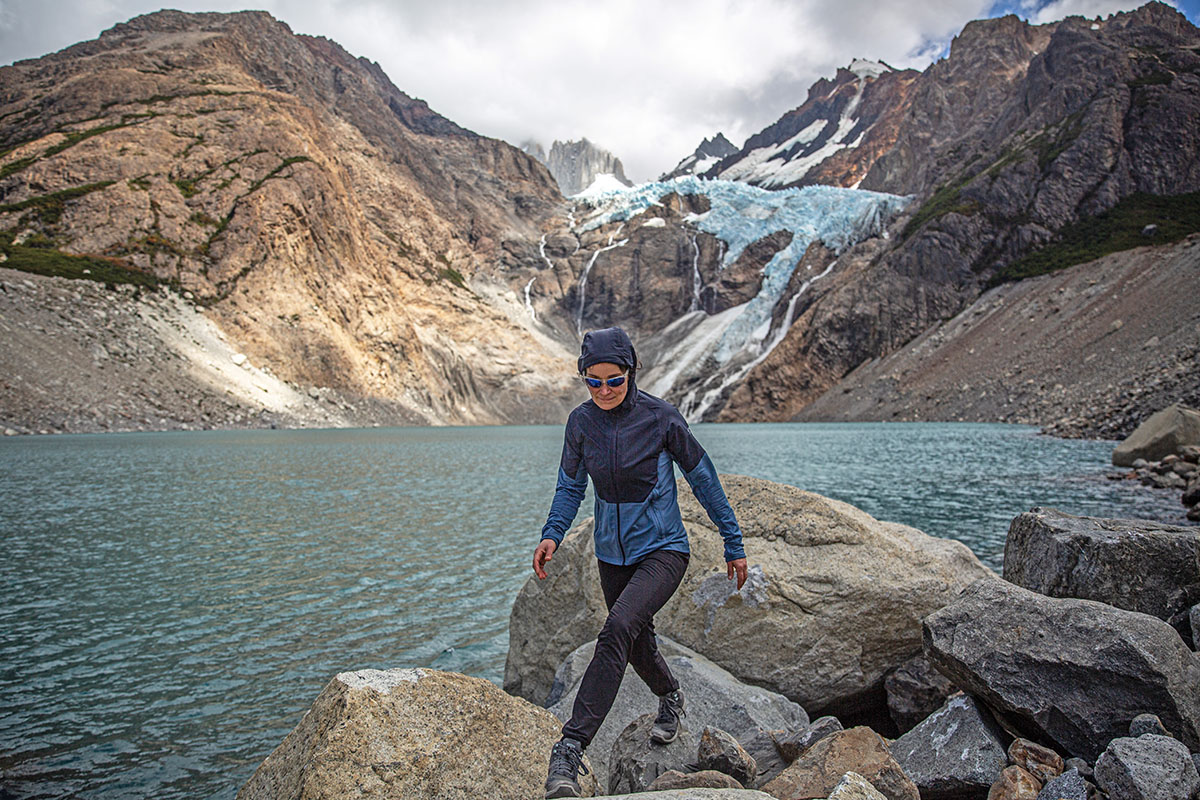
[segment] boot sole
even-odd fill
[[[675,741],[678,735],[678,731],[670,735],[669,737],[652,731],[651,737],[651,741],[658,744],[668,744]]]
[[[565,781],[561,781],[556,783],[547,785],[544,797],[548,800],[555,798],[580,797],[580,790],[578,786]]]

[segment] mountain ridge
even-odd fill
[[[550,172],[528,153],[460,127],[402,91],[374,64],[321,37],[298,36],[264,12],[145,15],[58,53],[0,69],[0,247],[10,266],[48,260],[79,276],[86,267],[170,286],[192,300],[256,369],[268,370],[302,395],[335,396],[372,411],[361,422],[474,423],[556,421],[579,399],[567,365],[582,329],[619,322],[630,327],[648,364],[691,352],[688,369],[663,368],[663,393],[708,420],[789,420],[861,365],[889,355],[967,308],[1002,270],[1135,192],[1174,195],[1200,190],[1197,132],[1185,124],[1197,115],[1200,35],[1182,16],[1160,3],[1097,22],[1075,18],[1035,27],[1013,17],[972,22],[957,36],[948,56],[920,74],[860,60],[810,89],[807,100],[712,169],[731,169],[755,151],[774,150],[757,161],[796,167],[783,183],[851,186],[913,197],[905,210],[853,225],[875,236],[798,244],[801,221],[786,229],[753,228],[771,204],[800,189],[777,186],[770,201],[748,184],[666,182],[644,205],[592,223],[615,195],[565,199]],[[732,319],[755,307],[754,325]],[[738,224],[709,226],[721,214]]]

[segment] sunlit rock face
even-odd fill
[[[203,14],[160,12],[117,25],[102,36],[43,58],[0,69],[0,114],[5,118],[0,166],[0,230],[49,244],[60,252],[98,254],[171,283],[191,296],[252,361],[297,386],[331,386],[350,396],[388,401],[397,411],[397,420],[443,422],[551,421],[572,399],[557,367],[572,349],[529,329],[516,290],[479,280],[480,266],[494,264],[508,238],[537,239],[542,220],[554,213],[562,199],[546,169],[512,147],[467,131],[396,88],[374,63],[355,58],[329,40],[298,35],[265,13]]]

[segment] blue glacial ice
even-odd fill
[[[706,180],[693,176],[682,176],[669,181],[645,183],[625,190],[601,193],[586,200],[592,209],[578,229],[584,232],[610,223],[627,221],[655,205],[671,191],[684,195],[700,194],[709,197],[710,210],[687,218],[692,225],[723,240],[728,246],[721,265],[723,269],[734,263],[749,244],[783,229],[793,233],[793,239],[764,266],[762,287],[758,295],[742,306],[741,313],[725,328],[711,353],[721,364],[746,347],[762,348],[769,332],[772,310],[779,302],[803,254],[812,242],[819,240],[836,253],[864,239],[882,233],[889,219],[905,207],[911,198],[869,191],[826,186],[817,186],[771,191],[735,181]]]

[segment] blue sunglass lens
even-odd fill
[[[622,385],[626,381],[626,376],[618,376],[605,380],[588,377],[584,378],[586,384],[592,388],[599,388],[605,383],[612,388],[616,388]]]

